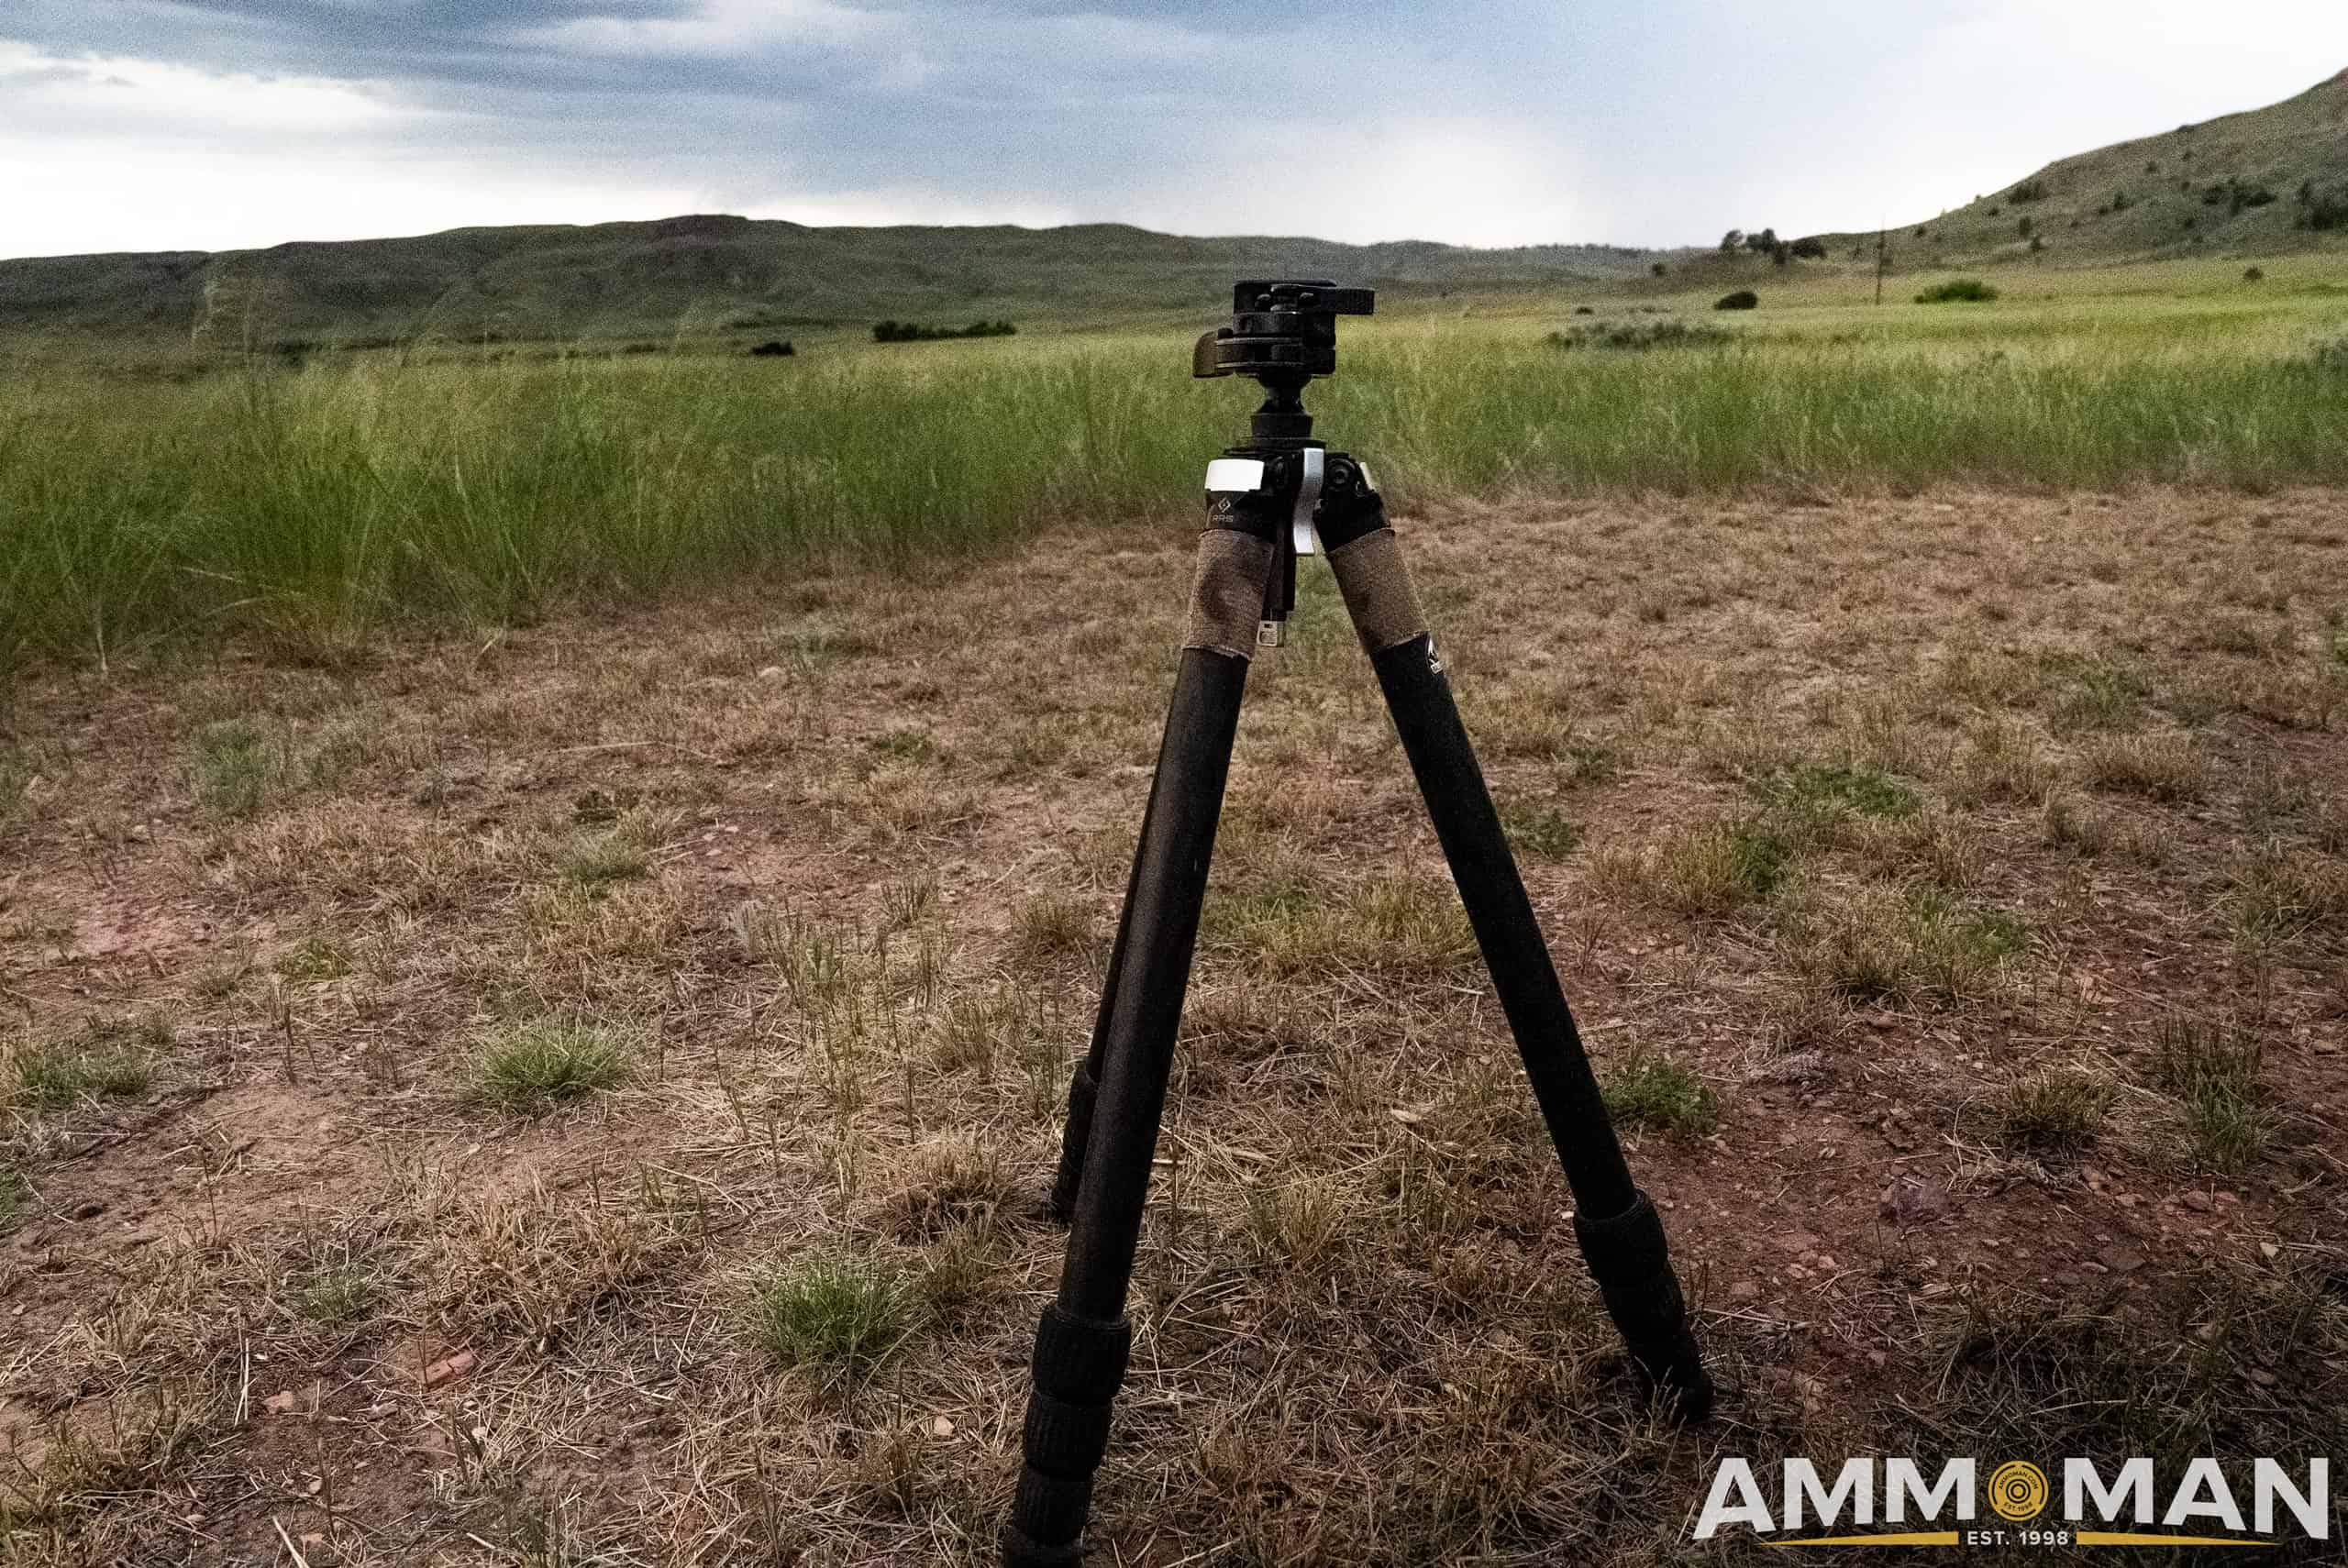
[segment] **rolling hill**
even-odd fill
[[[2200,254],[2270,253],[2322,245],[2330,235],[2348,239],[2348,70],[2276,105],[2119,143],[2048,164],[2016,183],[1958,208],[1892,229],[1888,240],[1895,265],[1909,268],[2036,259],[2052,264]],[[1872,258],[1877,234],[1870,230],[1822,236],[1830,259]]]

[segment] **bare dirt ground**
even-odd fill
[[[2247,1455],[2338,1452],[2348,1398],[2348,499],[1954,493],[1819,503],[1532,505],[1404,519],[1405,542],[1564,976],[1648,1187],[1663,1204],[1726,1391],[1717,1422],[1677,1432],[1638,1407],[1571,1243],[1569,1206],[1360,654],[1316,565],[1293,647],[1257,665],[1135,1296],[1136,1350],[1094,1517],[1097,1561],[1129,1564],[1718,1562],[1752,1549],[1686,1535],[1720,1454]],[[27,1563],[982,1563],[1013,1474],[1027,1343],[1060,1253],[1038,1207],[1145,790],[1189,573],[1189,540],[1067,534],[1004,560],[910,583],[844,576],[650,614],[408,641],[350,670],[294,669],[234,648],[20,680],[0,778],[0,1560]]]

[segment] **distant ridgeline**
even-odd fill
[[[172,336],[238,348],[428,339],[472,341],[741,333],[772,338],[794,327],[846,327],[861,334],[871,322],[1058,320],[1211,310],[1237,277],[1272,275],[1335,276],[1401,293],[1604,283],[1645,274],[1650,253],[1607,247],[1551,246],[1488,251],[1412,240],[1358,247],[1304,237],[1189,237],[1110,224],[1058,227],[819,227],[723,215],[695,215],[647,223],[463,229],[409,238],[286,244],[258,251],[101,255],[0,261],[0,330]]]

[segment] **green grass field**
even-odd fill
[[[339,659],[385,627],[416,619],[500,624],[568,603],[595,604],[818,564],[899,563],[985,548],[1068,518],[1166,524],[1186,511],[1203,459],[1244,428],[1249,388],[1189,381],[1182,331],[1155,326],[903,347],[818,341],[794,361],[745,361],[725,346],[681,341],[670,352],[487,360],[442,350],[331,355],[300,369],[233,358],[116,364],[94,354],[18,345],[0,390],[0,656],[103,660],[159,639],[241,632],[309,658]],[[1340,376],[1312,397],[1324,434],[1368,457],[1403,505],[1506,496],[1909,491],[1941,482],[2113,490],[2154,482],[2246,490],[2348,480],[2348,364],[2321,348],[2348,338],[2348,255],[2275,259],[2252,284],[2235,262],[2001,273],[1995,304],[1907,304],[1929,277],[1895,277],[1879,309],[1859,272],[1760,274],[1762,311],[1714,316],[1703,293],[1433,299],[1346,328]],[[1563,350],[1545,340],[1587,304],[1604,320],[1660,312],[1735,329],[1726,347]]]

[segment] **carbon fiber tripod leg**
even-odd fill
[[[1271,545],[1246,534],[1213,527],[1202,536],[1190,636],[1184,648],[1122,924],[1123,956],[1105,983],[1106,1029],[1099,1034],[1099,1085],[1074,1198],[1073,1217],[1058,1297],[1043,1314],[1034,1353],[1033,1385],[1023,1427],[1023,1469],[1001,1541],[1006,1568],[1072,1568],[1080,1562],[1094,1475],[1106,1451],[1112,1403],[1124,1373],[1131,1331],[1124,1313],[1253,639],[1274,554]]]
[[[1702,1419],[1713,1398],[1656,1209],[1634,1184],[1530,903],[1381,504],[1357,463],[1334,455],[1318,523],[1332,568],[1380,684],[1576,1202],[1576,1236],[1607,1308],[1640,1372],[1683,1419]]]
[[[1072,1218],[1082,1175],[1110,1028],[1128,949],[1135,896],[1141,877],[1142,849],[1148,840],[1159,794],[1168,772],[1168,749],[1176,735],[1170,723],[1161,745],[1114,938],[1103,977],[1102,988],[1085,1058],[1071,1074],[1064,1124],[1061,1154],[1047,1203],[1052,1217],[1065,1224]]]

